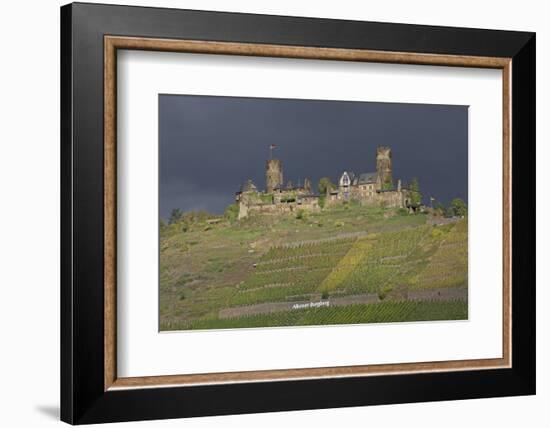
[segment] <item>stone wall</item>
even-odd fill
[[[251,195],[243,194],[238,201],[239,207],[238,219],[242,219],[252,214],[270,214],[275,215],[296,213],[301,210],[312,212],[316,212],[320,211],[318,197],[314,196],[305,196],[297,197],[293,202],[281,202],[277,200],[273,203],[257,203],[258,198]]]
[[[378,203],[382,206],[396,208],[406,208],[406,200],[408,196],[408,192],[404,190],[398,191],[394,190],[392,191],[384,191],[377,193],[377,199]]]
[[[378,205],[393,208],[408,208],[409,192],[405,189],[386,191],[374,191],[367,187],[367,189],[358,189],[359,186],[352,186],[349,190],[349,196],[347,200],[353,200],[365,205]],[[340,192],[327,195],[326,204],[330,206],[340,204],[346,201],[345,196]]]

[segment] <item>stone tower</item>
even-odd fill
[[[378,147],[376,154],[376,165],[377,173],[381,183],[382,189],[394,186],[393,185],[392,176],[392,157],[391,148],[387,147]]]
[[[280,189],[283,184],[283,175],[282,164],[279,159],[269,159],[266,163],[266,192],[269,193],[273,192],[274,189]]]

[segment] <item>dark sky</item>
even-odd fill
[[[261,190],[265,188],[265,161],[269,155],[269,144],[277,144],[274,156],[282,160],[285,184],[290,179],[295,185],[309,177],[315,187],[320,177],[329,176],[335,182],[345,169],[357,173],[375,171],[376,146],[385,145],[392,147],[394,183],[400,177],[405,183],[417,176],[426,204],[430,195],[447,205],[454,196],[467,200],[468,178],[468,106],[277,99],[176,95],[159,95],[160,180],[160,215],[166,219],[173,208],[179,208],[185,211],[202,209],[219,214],[232,202],[241,183],[250,177]]]

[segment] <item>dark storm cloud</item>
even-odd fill
[[[160,203],[161,217],[166,218],[174,207],[185,211],[202,209],[215,213],[221,213],[227,205],[233,202],[235,193],[246,179],[251,178],[260,189],[265,188],[264,169],[270,143],[276,145],[273,156],[282,159],[285,183],[290,179],[295,185],[309,177],[316,188],[319,177],[330,176],[334,182],[345,169],[358,173],[374,171],[376,146],[387,145],[393,149],[393,177],[408,183],[413,176],[418,178],[426,203],[430,195],[447,205],[454,196],[467,200],[468,152],[468,108],[464,106],[274,99],[174,95],[159,95],[160,178]]]

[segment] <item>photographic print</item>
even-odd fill
[[[468,106],[185,95],[160,94],[159,99],[159,171],[160,331],[379,323],[468,319]]]

